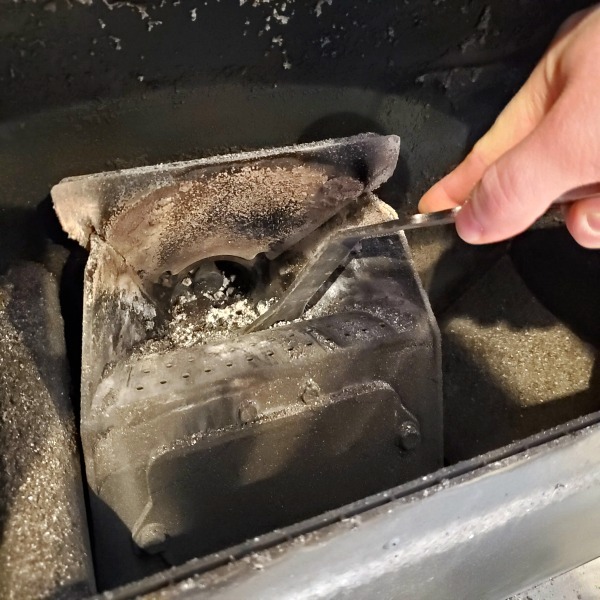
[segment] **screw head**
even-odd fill
[[[404,421],[400,426],[398,445],[405,451],[413,450],[419,446],[421,439],[420,431],[417,424],[412,421]]]

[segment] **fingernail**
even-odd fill
[[[483,229],[476,219],[474,218],[472,208],[467,205],[465,205],[458,214],[456,218],[456,228],[459,235],[462,239],[468,243],[475,244],[479,243],[483,235]]]
[[[600,212],[593,212],[587,215],[587,219],[590,229],[596,233],[600,233]]]

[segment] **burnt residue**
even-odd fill
[[[268,251],[275,242],[284,239],[304,223],[314,197],[320,195],[321,188],[328,179],[327,171],[319,166],[303,165],[286,160],[283,164],[252,165],[226,169],[217,173],[187,180],[141,197],[131,208],[127,207],[107,224],[106,237],[133,264],[153,279],[166,270],[177,273],[190,264],[206,257],[232,255],[251,260],[261,251]]]
[[[140,95],[155,88],[237,80],[251,84],[290,82],[314,85],[336,81],[349,86],[360,80],[361,85],[389,89],[392,80],[412,80],[423,72],[457,66],[484,64],[522,52],[539,53],[556,28],[569,13],[592,3],[584,0],[573,2],[511,2],[477,0],[390,2],[382,6],[369,2],[258,0],[222,2],[137,2],[77,0],[70,2],[4,2],[1,40],[7,48],[0,59],[5,114],[18,114],[51,104],[132,94]]]
[[[398,137],[366,133],[354,137],[191,161],[67,178],[52,188],[52,195],[57,213],[65,231],[85,247],[89,245],[90,236],[96,234],[122,256],[148,288],[204,259],[230,255],[250,261],[262,253],[272,258],[316,229],[364,191],[375,189],[391,176],[398,156],[400,142]]]

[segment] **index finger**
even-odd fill
[[[451,172],[429,189],[420,200],[418,209],[422,212],[430,212],[451,208],[464,203],[483,176],[488,167],[506,152],[523,140],[539,124],[554,102],[557,94],[549,85],[545,71],[547,65],[545,59],[534,70],[528,80],[500,114],[491,128],[476,144],[464,160]]]

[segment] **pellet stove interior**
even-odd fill
[[[391,3],[374,11],[368,2],[334,11],[336,1],[313,7],[295,6],[296,15],[285,31],[269,3],[197,7],[198,20],[184,6],[147,5],[152,28],[135,7],[120,3],[62,6],[10,3],[2,31],[4,84],[0,171],[3,188],[0,243],[3,331],[2,462],[1,492],[0,584],[28,598],[67,589],[77,598],[92,580],[80,494],[83,478],[73,476],[77,465],[69,397],[79,411],[82,274],[87,255],[61,234],[46,194],[64,177],[348,135],[369,131],[402,134],[404,150],[395,174],[376,194],[401,214],[413,213],[420,193],[457,161],[520,84],[561,20],[584,3],[510,2]],[[362,288],[364,314],[349,329],[325,324],[321,336],[344,348],[324,362],[307,347],[303,359],[316,370],[338,372],[351,389],[335,395],[303,381],[293,432],[311,431],[308,447],[284,452],[289,438],[274,427],[264,429],[264,446],[245,441],[206,448],[207,463],[183,446],[168,449],[171,459],[150,464],[151,479],[116,478],[100,491],[116,500],[135,498],[135,505],[119,507],[119,515],[90,487],[86,500],[98,587],[103,590],[136,578],[285,523],[279,506],[295,507],[287,516],[299,520],[420,473],[485,453],[599,409],[599,255],[577,247],[561,227],[525,233],[511,243],[482,248],[467,247],[448,229],[410,233],[390,246],[367,247],[338,281],[375,291],[365,274],[406,286],[394,289],[411,299],[412,314],[369,342],[372,357],[344,344],[393,320],[369,312]],[[443,407],[424,413],[420,399],[433,393],[410,389],[418,370],[409,361],[401,368],[381,358],[378,349],[408,347],[406,335],[420,335],[424,354],[436,335],[426,306],[429,301],[440,329],[443,361]],[[248,482],[264,482],[289,459],[299,479],[278,481],[291,494],[263,506],[264,487],[248,485],[240,503],[198,507],[189,501],[198,479],[209,482],[215,499],[230,494],[242,469],[246,457],[258,459],[273,445],[281,449],[281,461],[246,474]],[[258,398],[270,395],[266,372],[255,386],[235,386],[226,411],[200,414],[163,428],[167,436],[183,423],[218,428],[225,418],[243,434],[252,428],[242,422],[263,417],[264,405],[243,403],[246,390]],[[435,418],[443,422],[443,448],[425,456],[397,445],[404,422],[435,432]],[[352,448],[364,474],[373,469],[373,479],[355,487],[339,484],[338,442]],[[256,344],[276,345],[287,356],[290,333],[307,344],[315,338],[304,321],[258,335]],[[119,437],[119,422],[100,439],[107,457],[127,455],[127,436]],[[169,531],[200,531],[208,523],[225,538],[177,537],[177,551],[164,545]],[[53,340],[60,339],[59,287],[72,386],[67,387],[65,348]],[[222,355],[224,370],[238,369],[238,362],[202,344],[211,361]],[[216,266],[240,281],[246,269],[229,261]],[[130,548],[130,559],[114,570],[114,547]],[[170,483],[179,477],[180,496],[151,483],[152,477]],[[253,530],[243,505],[263,514],[261,528]],[[303,465],[320,460],[322,477],[315,483]],[[215,279],[214,266],[199,267],[199,282]],[[361,388],[359,379],[377,369],[377,384]],[[231,357],[240,349],[233,340],[224,342]],[[310,402],[327,394],[319,413]],[[93,529],[99,517],[115,527]],[[285,32],[284,47],[270,40]],[[365,421],[364,406],[371,403],[373,415]],[[173,515],[197,515],[184,524]],[[230,511],[221,521],[212,518],[220,510]],[[302,367],[288,375],[302,381]],[[330,496],[313,492],[329,485]],[[431,448],[422,437],[417,448]],[[183,276],[177,290],[189,287]],[[407,443],[416,436],[409,425]],[[415,272],[428,295],[424,299]],[[186,361],[188,348],[177,350]],[[71,519],[80,529],[65,527]]]
[[[397,213],[372,193],[392,176],[398,161],[399,138],[371,133],[310,144],[68,178],[52,188],[52,199],[61,223],[69,235],[91,251],[85,270],[80,431],[90,496],[90,523],[98,584],[104,589],[124,584],[224,549],[384,491],[433,472],[444,464],[441,350],[439,332],[403,234],[358,242],[348,260],[320,277],[312,258],[341,230],[396,218]],[[476,402],[482,392],[470,366],[460,365],[472,353],[512,371],[510,386],[520,402],[533,403],[574,390],[593,399],[588,377],[591,352],[577,352],[574,338],[561,329],[561,347],[549,354],[540,334],[518,333],[518,347],[497,345],[511,335],[499,325],[483,335],[461,318],[462,306],[473,301],[469,290],[445,313],[446,341],[457,345],[444,356],[451,386],[459,375]],[[506,311],[507,319],[544,319],[545,315],[521,287],[509,262],[500,256],[475,286],[498,302],[493,315]],[[255,327],[303,277],[312,283],[307,309],[293,321]],[[562,354],[569,356],[570,375],[555,375]],[[477,310],[482,292],[474,292]],[[544,397],[535,395],[542,381]],[[507,278],[510,298],[504,297]]]

